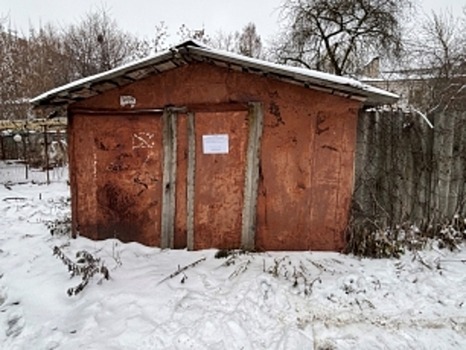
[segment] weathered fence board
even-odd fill
[[[379,226],[390,226],[407,222],[414,223],[420,226],[444,219],[450,219],[456,214],[463,214],[465,201],[466,147],[464,138],[466,134],[466,112],[456,111],[446,111],[428,117],[434,126],[433,130],[419,113],[407,113],[400,111],[374,111],[361,112],[358,128],[358,140],[356,153],[356,176],[353,211],[353,218],[367,220]]]

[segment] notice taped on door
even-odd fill
[[[203,151],[204,154],[229,154],[229,138],[228,134],[214,134],[212,135],[202,135]]]

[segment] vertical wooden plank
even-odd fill
[[[242,215],[242,230],[241,243],[242,249],[249,250],[253,250],[255,246],[256,216],[257,200],[259,178],[260,144],[263,127],[263,112],[261,103],[253,102],[250,106],[248,117],[248,121],[249,129],[245,175],[244,192],[244,201]]]
[[[4,137],[2,136],[0,136],[0,149],[1,155],[2,155],[0,159],[4,160],[6,159],[5,150],[4,141]]]
[[[466,112],[456,111],[455,117],[457,125],[457,129],[459,133],[459,140],[461,140],[457,151],[458,155],[456,159],[457,164],[458,168],[459,166],[457,175],[462,181],[460,182],[458,190],[459,196],[456,209],[457,212],[462,213],[464,212],[466,203],[466,182],[463,180],[466,179],[466,145],[464,141],[463,141],[466,137]]]
[[[451,203],[451,186],[452,184],[451,179],[453,164],[454,125],[455,119],[448,113],[443,112],[438,115],[437,124],[435,126],[436,136],[434,140],[434,153],[437,158],[435,162],[437,166],[436,172],[438,177],[436,182],[434,182],[436,205],[435,204],[438,219],[442,219],[448,216]]]
[[[162,118],[163,126],[163,150],[164,154],[163,161],[163,183],[162,206],[161,235],[161,248],[173,248],[174,240],[174,233],[176,194],[176,153],[177,149],[176,124],[176,113],[169,109],[166,109],[163,114]]]
[[[461,212],[463,204],[462,187],[465,181],[463,177],[463,171],[462,156],[464,153],[464,138],[463,129],[461,123],[462,121],[457,111],[450,111],[450,117],[453,121],[452,158],[452,166],[450,174],[450,193],[448,207],[448,217],[451,218],[455,215]]]
[[[194,113],[189,112],[187,116],[188,116],[187,130],[188,134],[188,154],[187,177],[187,246],[188,250],[194,250],[194,210],[195,178],[195,157],[196,153],[195,144],[195,126]]]
[[[48,145],[47,130],[47,125],[45,125],[43,126],[44,134],[44,141],[45,153],[46,169],[47,185],[51,184],[50,183],[49,163]]]

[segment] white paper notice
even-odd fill
[[[229,153],[229,138],[228,134],[216,134],[212,135],[202,135],[203,147],[203,154],[225,154]]]

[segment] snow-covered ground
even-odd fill
[[[52,236],[44,222],[69,215],[69,188],[62,182],[48,186],[28,184],[0,187],[0,349],[318,349],[466,349],[466,246],[460,252],[433,249],[407,254],[399,260],[382,260],[360,259],[335,253],[309,252],[281,252],[231,255],[225,258],[215,258],[216,250],[192,252],[156,249],[132,243],[126,244],[113,240],[95,242],[84,238],[72,239],[62,236]],[[79,294],[69,297],[66,290],[80,283],[80,277],[70,278],[65,265],[52,253],[55,246],[61,247],[62,252],[74,259],[76,251],[86,250],[103,261],[110,274],[110,280],[103,279],[97,273],[86,288]]]

